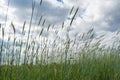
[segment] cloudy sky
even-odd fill
[[[41,16],[45,16],[42,18],[46,19],[46,23],[44,27],[50,24],[56,25],[58,30],[59,28],[60,33],[58,33],[62,36],[64,35],[64,31],[62,30],[61,29],[61,25],[63,21],[65,22],[65,26],[68,26],[71,19],[71,16],[73,16],[75,10],[79,7],[79,10],[74,20],[73,24],[71,28],[71,36],[74,36],[74,34],[79,33],[87,32],[89,29],[94,28],[94,31],[96,35],[98,35],[105,34],[107,42],[108,41],[109,41],[114,37],[115,37],[116,32],[120,30],[120,0],[43,0],[43,2],[41,6],[38,4],[40,4],[40,0],[34,0],[35,2],[35,8],[33,21],[32,30],[34,31],[38,29],[36,27],[35,29],[35,24],[37,24],[40,17]],[[0,0],[0,22],[3,28],[4,26],[5,30],[5,33],[6,37],[13,35],[13,32],[10,25],[12,21],[14,23],[17,33],[18,37],[21,32],[24,21],[26,21],[27,25],[30,25],[29,24],[31,13],[32,0],[10,0],[9,7],[8,9],[8,4],[9,0]],[[54,35],[50,33],[52,33],[52,31],[50,32],[49,33],[44,31],[44,35],[43,36],[51,38],[54,38]],[[69,14],[70,10],[74,5],[73,13],[70,16]],[[7,15],[7,20],[6,25],[5,27],[6,13]],[[26,28],[26,32],[28,30],[28,26]]]

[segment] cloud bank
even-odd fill
[[[40,6],[39,7],[40,1],[41,0],[35,0],[36,3],[35,10],[34,18],[33,23],[37,22],[39,20],[40,16],[44,16],[44,19],[46,19],[46,25],[51,24],[58,26],[57,27],[57,29],[61,30],[61,25],[64,20],[67,27],[68,26],[70,21],[70,19],[73,14],[69,15],[70,10],[74,5],[74,9],[77,9],[75,8],[79,7],[79,12],[78,12],[71,29],[71,36],[72,36],[77,33],[80,33],[88,31],[90,28],[94,28],[97,35],[104,34],[102,33],[106,34],[113,33],[119,30],[120,30],[120,8],[119,3],[120,5],[120,0],[91,0],[93,1],[87,0],[43,0],[43,4]],[[10,22],[13,21],[17,27],[16,28],[18,31],[19,33],[21,29],[24,21],[26,20],[28,25],[29,23],[31,13],[32,1],[33,0],[10,0],[10,3],[8,13],[7,12],[8,16],[7,25],[10,26]],[[5,18],[6,14],[8,0],[1,0],[0,3],[0,23],[4,25]],[[46,32],[44,32],[44,35],[45,37],[52,34]],[[6,34],[7,36],[9,33],[9,28],[7,28],[6,31],[8,34]],[[65,34],[60,33],[62,37]],[[110,34],[112,35],[107,35],[110,36],[114,36],[114,34]],[[64,31],[59,31],[62,32],[66,32]],[[53,36],[48,36],[51,37]],[[68,18],[69,16],[69,20]]]

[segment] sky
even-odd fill
[[[40,0],[34,0],[35,2],[35,8],[33,22],[31,32],[37,32],[33,35],[36,35],[37,34],[38,26],[34,25],[37,24],[40,17],[41,15],[46,21],[46,22],[45,26],[41,26],[40,28],[44,27],[45,28],[50,24],[55,25],[55,27],[58,31],[59,29],[59,36],[61,36],[61,38],[65,38],[64,37],[65,30],[63,30],[61,29],[61,25],[64,21],[65,22],[65,26],[69,26],[70,21],[72,16],[73,16],[74,13],[73,11],[71,15],[69,15],[70,10],[74,5],[74,11],[79,7],[79,10],[75,18],[71,27],[70,33],[71,39],[76,33],[80,33],[80,34],[88,31],[89,29],[94,28],[94,32],[97,36],[105,34],[105,40],[102,42],[109,44],[112,40],[113,39],[120,36],[115,34],[120,30],[120,0],[43,0],[41,7],[40,4]],[[15,35],[19,37],[20,37],[21,32],[24,21],[26,21],[27,28],[26,26],[25,28],[26,32],[27,32],[30,20],[31,12],[32,0],[10,0],[9,7],[8,9],[8,0],[0,0],[0,23],[3,28],[5,28],[5,35],[7,40],[8,36],[13,36],[13,31],[10,26],[11,22],[13,22],[15,26],[17,34]],[[48,32],[46,31],[43,32],[43,37],[48,37],[53,40],[55,38],[54,31],[55,30],[52,30]],[[5,24],[6,17],[6,13],[7,15],[7,21]],[[6,23],[6,27],[5,25]]]

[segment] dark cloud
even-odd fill
[[[34,16],[34,20],[35,22],[39,20],[40,16],[45,16],[42,18],[46,19],[47,23],[54,24],[58,24],[62,22],[66,19],[69,9],[67,8],[56,7],[52,4],[47,1],[43,1],[42,5],[40,7],[39,3],[36,2],[35,11]],[[14,0],[12,1],[11,2],[11,7],[13,7],[17,10],[14,11],[14,15],[16,15],[20,21],[22,21],[26,19],[30,19],[31,13],[31,8],[32,0]]]
[[[105,29],[108,31],[112,31],[113,32],[119,29],[120,29],[120,0],[114,0],[116,1],[112,1],[111,5],[107,7],[102,7],[101,5],[101,10],[103,13],[104,17],[101,21],[97,22],[100,24],[100,22],[104,22],[108,24],[107,28]],[[102,15],[101,14],[101,16],[102,16]],[[106,27],[106,26],[105,25],[105,27]]]
[[[65,20],[67,16],[68,12],[69,9],[66,8],[56,7],[48,2],[46,1],[44,1],[42,5],[43,6],[41,6],[37,9],[39,14],[44,16],[47,20],[49,23],[56,24],[61,22]]]
[[[107,12],[106,13],[105,21],[109,24],[110,27],[107,29],[111,31],[115,31],[119,29],[120,29],[120,6],[119,5],[120,1],[118,1],[118,2],[114,7],[113,9],[109,9],[111,10]]]
[[[11,0],[10,5],[12,7],[14,7],[20,9],[27,9],[31,7],[32,5],[32,0]]]
[[[13,12],[13,16],[14,14],[18,19],[21,23],[22,22],[29,19],[31,17],[29,17],[31,13],[32,4],[32,0],[11,0],[10,5],[10,9],[13,8],[16,10]]]
[[[99,16],[104,16],[104,17],[99,19],[99,20],[89,22],[89,21],[85,23],[81,23],[82,25],[87,23],[91,25],[94,25],[95,27],[99,27],[98,30],[101,30],[112,31],[112,32],[117,30],[120,29],[120,8],[119,3],[120,5],[120,0],[116,0],[114,1],[110,0],[112,1],[111,5],[106,7],[106,6],[103,5],[103,6],[100,4],[104,4],[105,1],[104,1],[99,4],[94,4],[94,6],[99,5],[100,5],[98,9],[102,9],[100,10],[102,14],[99,14],[95,13]],[[47,25],[50,24],[56,24],[54,25],[60,24],[65,20],[67,19],[68,13],[70,9],[69,8],[64,6],[62,7],[53,5],[52,3],[46,0],[43,0],[43,2],[41,6],[40,6],[39,2],[36,2],[35,11],[33,21],[34,23],[38,23],[38,21],[40,17],[40,16],[44,16],[43,19],[46,19],[46,23]],[[11,8],[15,8],[15,12],[14,10],[13,15],[17,16],[17,17],[19,20],[19,22],[24,22],[26,20],[30,20],[32,4],[32,0],[11,0],[10,5]],[[86,9],[88,8],[89,10],[89,4],[88,7],[83,7],[81,5],[78,15],[79,17],[84,18],[81,16],[87,16],[83,13],[86,13]],[[108,25],[102,25],[102,23],[106,23]],[[76,19],[74,22],[79,20]],[[91,11],[93,15],[94,16],[93,12]],[[60,5],[64,5],[66,4],[62,4]],[[58,0],[60,1],[62,0]],[[85,2],[87,2],[86,0]],[[77,24],[79,24],[78,22]],[[94,10],[94,7],[93,8]],[[89,14],[88,15],[89,17]]]

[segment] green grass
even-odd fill
[[[27,80],[63,80],[61,79],[66,80],[119,80],[120,78],[120,57],[116,55],[112,54],[111,55],[109,54],[110,55],[105,55],[98,58],[97,59],[93,58],[84,57],[84,58],[81,57],[79,61],[75,61],[73,64],[68,61],[67,61],[66,65],[66,69],[64,73],[64,63],[52,63],[44,65],[38,64],[40,65],[29,65],[13,66],[3,66],[1,67],[2,71],[1,74],[1,78],[0,80],[10,80],[10,74],[13,77],[11,77],[12,79],[11,80],[22,80],[20,79]],[[23,72],[24,70],[24,74]]]

